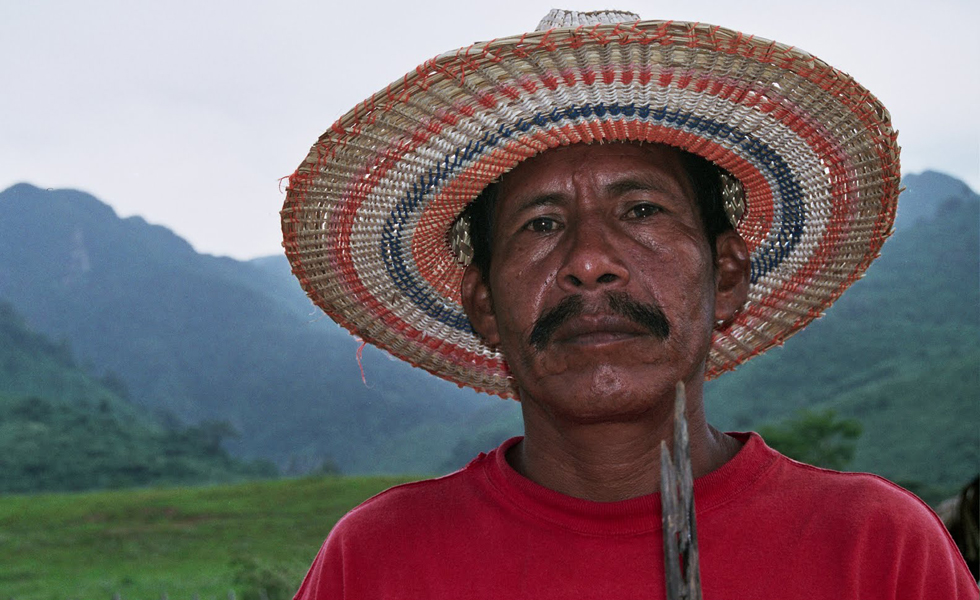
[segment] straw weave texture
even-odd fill
[[[802,51],[718,27],[675,22],[647,21],[544,31],[474,45],[432,59],[354,108],[322,135],[291,179],[282,215],[285,248],[295,273],[313,301],[353,334],[443,378],[493,394],[514,397],[515,389],[504,359],[473,332],[460,305],[459,286],[463,268],[452,253],[449,231],[458,214],[486,185],[527,158],[559,145],[631,140],[669,144],[702,156],[731,172],[744,185],[747,206],[738,228],[751,252],[752,276],[749,302],[734,321],[714,335],[707,371],[711,378],[784,341],[819,315],[866,270],[891,230],[899,189],[899,150],[887,110],[850,77]]]

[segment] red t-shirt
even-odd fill
[[[520,438],[515,438],[446,477],[397,486],[366,501],[337,522],[295,598],[305,600],[415,599],[652,600],[665,599],[660,494],[601,504],[566,496],[540,486],[516,473],[507,463],[503,453]],[[771,450],[756,434],[735,434],[745,445],[724,467],[694,481],[702,585],[705,600],[768,599],[792,600],[843,599],[977,599],[979,592],[961,556],[936,515],[915,496],[875,475],[832,472],[795,462]]]

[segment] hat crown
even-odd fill
[[[607,10],[587,12],[559,9],[552,9],[541,21],[536,28],[536,31],[544,31],[557,28],[570,28],[582,26],[589,26],[613,24],[625,22],[634,22],[642,19],[639,15],[627,11]]]

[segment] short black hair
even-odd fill
[[[713,163],[699,156],[682,150],[678,150],[682,166],[693,191],[704,231],[712,254],[712,261],[716,258],[716,241],[719,234],[734,228],[724,210],[721,191],[722,181],[722,169]],[[472,264],[480,270],[485,282],[489,277],[492,248],[492,237],[495,206],[499,195],[499,180],[488,185],[475,200],[470,203],[463,212],[463,216],[469,219],[470,239],[473,251]]]

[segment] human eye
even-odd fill
[[[629,219],[642,219],[650,217],[662,211],[662,207],[655,204],[647,203],[640,203],[629,208],[624,218]]]
[[[524,226],[525,230],[537,233],[548,233],[557,230],[559,227],[559,223],[555,218],[540,216],[542,217],[536,217],[528,221]]]

